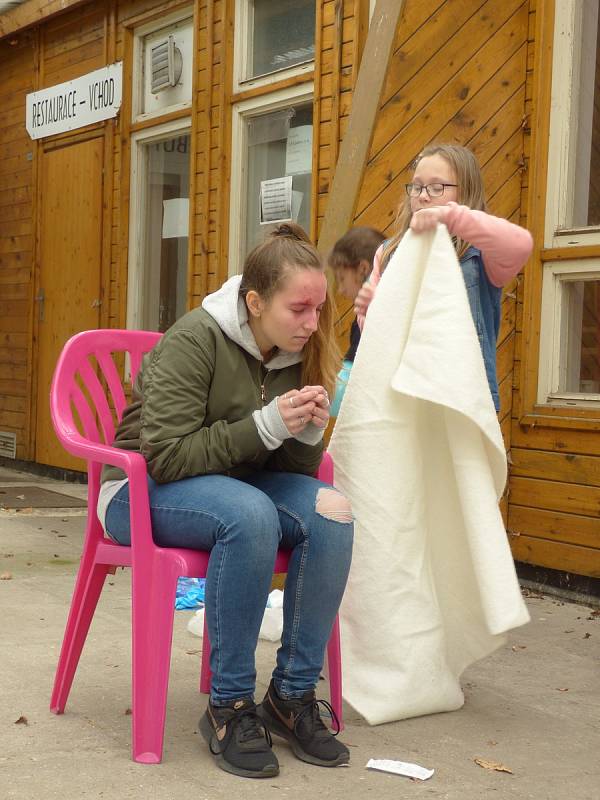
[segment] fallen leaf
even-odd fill
[[[126,715],[130,715],[132,714],[132,710],[131,708],[127,708],[124,713]]]
[[[19,495],[16,495],[16,499],[23,500],[25,499],[25,495],[23,494]]]
[[[28,725],[28,721],[26,717],[22,715],[15,721],[14,725],[15,724],[21,724]]]
[[[596,609],[591,611],[590,614],[591,617],[600,617],[600,609]]]
[[[587,639],[591,637],[591,634],[588,632],[586,632],[583,637],[585,639]]]
[[[12,573],[8,572],[4,572],[0,574],[0,580],[11,580],[12,578]]]
[[[519,650],[527,649],[527,646],[521,645],[513,645],[511,649],[515,652]]]
[[[474,761],[475,763],[485,769],[513,774],[512,770],[507,767],[503,764],[499,762],[490,761],[485,759],[475,758]]]
[[[562,692],[566,692],[570,690],[567,688],[557,688],[557,691]]]

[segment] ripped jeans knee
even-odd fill
[[[316,513],[325,518],[341,523],[349,523],[353,522],[354,518],[349,500],[344,495],[334,488],[326,488],[322,487],[317,492],[315,508]]]

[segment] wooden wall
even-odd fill
[[[491,211],[531,227],[537,240],[536,259],[505,293],[498,353],[502,428],[511,461],[510,495],[504,502],[513,550],[519,560],[583,574],[599,575],[600,431],[575,425],[523,424],[525,377],[531,383],[531,364],[524,366],[535,326],[535,312],[525,313],[528,281],[539,280],[543,219],[529,189],[533,173],[538,195],[544,182],[543,119],[548,107],[548,57],[541,59],[536,0],[405,0],[353,222],[391,231],[411,162],[426,142],[451,140],[471,146],[482,164]],[[112,61],[125,60],[124,86],[131,85],[132,27],[186,6],[174,0],[106,0],[82,4],[35,27],[0,40],[0,61],[4,82],[0,97],[0,429],[18,433],[17,458],[31,459],[33,318],[34,301],[36,149],[24,130],[25,95],[34,89],[58,83]],[[234,95],[232,89],[234,0],[198,0],[193,4],[197,37],[192,124],[192,203],[189,302],[193,307],[227,277],[231,119],[233,104],[265,90],[254,89]],[[324,0],[317,5],[315,73],[306,73],[295,82],[315,80],[312,236],[318,236],[350,110],[368,25],[368,0]],[[131,125],[131,95],[126,89],[120,117],[103,124],[106,140],[104,161],[109,222],[105,236],[105,301],[102,308],[102,324],[119,327],[126,322],[130,136],[143,125]],[[341,306],[338,332],[343,343],[352,316],[347,304]],[[536,173],[529,168],[536,155],[540,162]],[[532,131],[542,138],[532,150]]]
[[[537,348],[541,294],[541,273],[543,261],[561,257],[560,251],[544,251],[544,237],[546,164],[552,155],[548,150],[548,130],[553,21],[548,2],[530,0],[525,115],[525,163],[521,208],[535,241],[534,255],[524,278],[519,282],[516,322],[513,413],[511,427],[511,459],[509,489],[508,527],[513,553],[519,561],[577,574],[600,577],[600,422],[595,411],[561,409],[537,414],[532,401],[537,385]],[[600,257],[600,247],[586,248],[586,255]]]
[[[36,49],[36,35],[31,33],[13,35],[0,42],[0,58],[2,81],[0,88],[0,430],[15,433],[17,437],[17,458],[24,459],[29,456],[28,441],[30,427],[31,367],[31,348],[32,264],[35,231],[34,218],[34,197],[35,169],[32,151],[32,143],[25,130],[25,96],[34,89]]]
[[[490,211],[517,222],[521,221],[521,188],[524,171],[524,117],[529,4],[524,0],[471,0],[406,0],[398,29],[355,214],[354,224],[374,226],[391,235],[397,209],[404,196],[404,184],[411,175],[410,165],[422,147],[431,141],[454,142],[471,146],[482,165]],[[498,373],[501,402],[500,418],[507,450],[510,446],[514,346],[515,342],[516,282],[504,291],[502,322],[498,345]],[[319,198],[322,206],[327,199],[324,191]],[[348,314],[343,319],[341,328],[352,317]],[[503,511],[506,517],[507,498],[503,502]],[[319,186],[326,183],[320,176]]]
[[[199,16],[199,46],[196,81],[197,89],[194,117],[195,166],[194,211],[193,230],[191,306],[198,305],[206,294],[216,290],[228,276],[229,198],[231,119],[233,55],[233,28],[234,4],[225,0],[201,0]]]

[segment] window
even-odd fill
[[[549,159],[545,241],[547,247],[569,246],[600,243],[600,76],[599,17],[597,0],[562,0],[556,3],[556,12],[553,63],[552,104],[549,148],[553,157]]]
[[[172,16],[168,18],[169,24],[165,25],[165,19],[161,20],[161,26],[157,31],[155,22],[136,30],[134,38],[133,119],[139,121],[191,106],[192,96],[193,64],[193,22],[188,9],[183,20]],[[167,62],[170,66],[172,82],[153,90],[153,76],[156,80],[157,70],[166,69]]]
[[[190,130],[169,130],[167,125],[160,128],[134,135],[132,142],[132,195],[129,258],[128,327],[164,331],[187,310],[188,227],[189,209]]]
[[[311,211],[312,151],[312,83],[240,103],[233,108],[233,146],[230,227],[230,274],[240,272],[246,254],[275,226],[275,221],[292,220],[297,222],[310,234]]]
[[[600,260],[590,259],[585,261],[568,261],[549,263],[544,266],[542,306],[543,335],[541,340],[538,402],[565,405],[600,405]]]
[[[314,0],[237,0],[236,7],[235,83],[238,90],[260,83],[269,83],[313,67],[315,48],[315,34],[316,4]]]
[[[545,244],[548,249],[600,244],[600,22],[597,0],[563,0],[555,3],[555,21],[545,237]],[[546,261],[543,268],[538,393],[538,403],[556,406],[578,406],[600,408],[600,259],[574,259]]]

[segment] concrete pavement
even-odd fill
[[[286,745],[275,739],[282,772],[276,779],[255,781],[233,777],[216,768],[195,727],[207,701],[197,693],[200,640],[186,631],[190,612],[176,612],[163,764],[156,766],[140,766],[130,760],[130,643],[129,572],[120,570],[107,582],[86,643],[65,714],[59,718],[48,711],[52,683],[79,555],[84,525],[83,508],[27,508],[0,510],[0,605],[2,609],[0,735],[0,799],[152,798],[158,800],[249,798],[407,798],[571,800],[600,800],[600,617],[592,608],[526,592],[532,623],[512,633],[508,645],[464,673],[466,704],[460,711],[370,727],[347,705],[343,739],[351,748],[351,767],[332,770],[309,766],[295,759]],[[364,769],[369,757],[411,761],[436,770],[431,780],[420,782]],[[0,490],[15,486],[40,487],[76,498],[85,496],[85,487],[0,469]],[[258,648],[259,696],[265,692],[277,645],[261,641]],[[505,765],[513,774],[482,767],[474,759]]]

